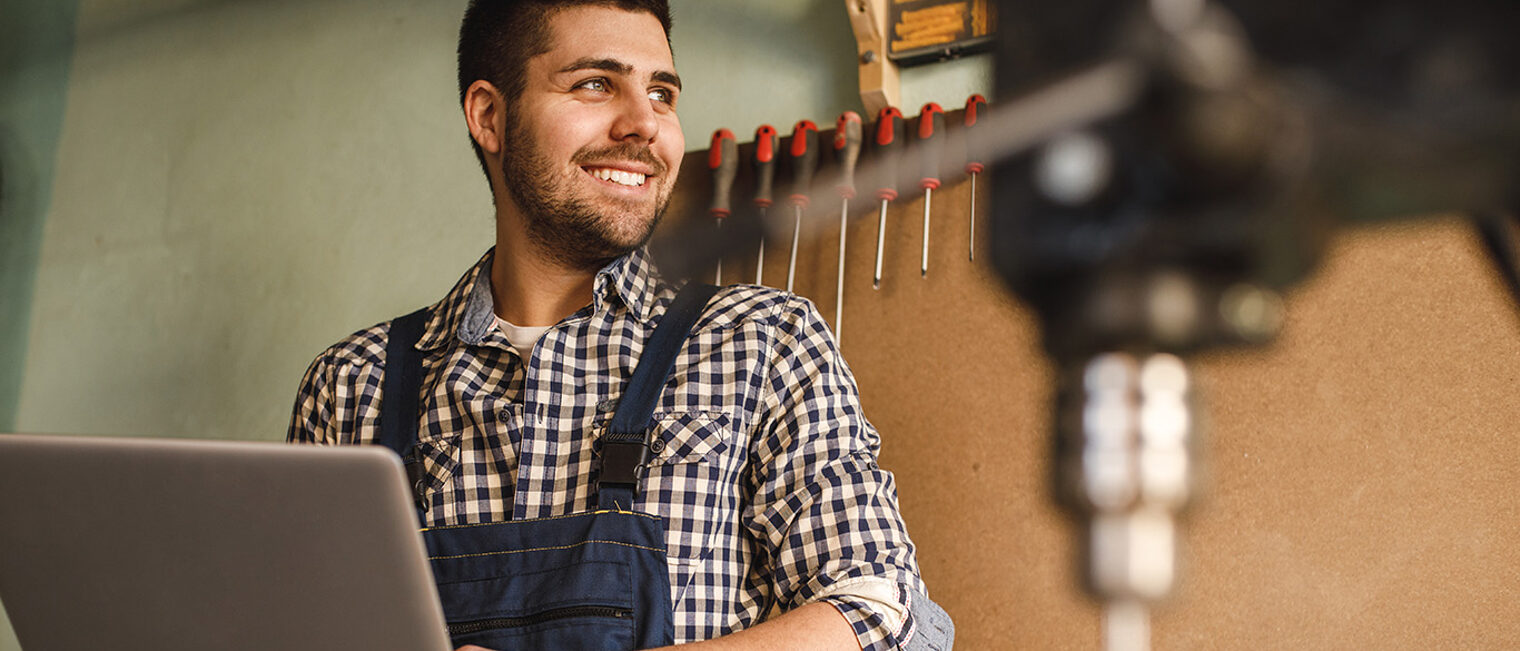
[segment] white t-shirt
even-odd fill
[[[499,315],[495,317],[497,326],[514,349],[518,351],[522,359],[526,362],[530,360],[532,352],[537,342],[552,326],[530,327],[517,326],[503,319]]]

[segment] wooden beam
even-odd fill
[[[887,57],[888,49],[888,0],[844,0],[858,46],[859,80],[861,98],[870,119],[883,108],[898,105],[901,98],[899,68]]]

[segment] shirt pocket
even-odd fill
[[[460,447],[462,435],[457,434],[452,436],[434,438],[430,440],[419,440],[416,444],[415,453],[422,464],[419,476],[409,477],[409,481],[416,480],[422,484],[410,486],[415,496],[422,498],[430,510],[435,507],[440,495],[450,483],[460,467]]]
[[[661,516],[666,524],[667,556],[673,563],[696,561],[710,547],[714,532],[722,523],[737,520],[734,508],[739,463],[729,416],[720,412],[688,412],[656,415],[650,437],[650,455],[640,487],[639,510]]]

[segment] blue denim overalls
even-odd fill
[[[602,439],[597,511],[550,518],[422,529],[453,645],[473,644],[501,651],[524,649],[563,649],[621,651],[673,645],[673,616],[665,551],[665,527],[659,516],[633,512],[638,469],[647,457],[646,433],[660,393],[692,326],[717,288],[693,283],[683,288],[655,330]],[[402,456],[422,507],[420,463],[414,452],[420,413],[421,357],[415,347],[426,324],[426,308],[393,321],[388,345],[379,441]]]

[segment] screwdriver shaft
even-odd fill
[[[759,238],[755,283],[757,285],[763,285],[763,271],[765,255],[765,239],[763,235]],[[762,224],[765,222],[766,214],[766,208],[761,208],[759,212],[760,220]]]
[[[925,188],[923,228],[923,238],[921,264],[921,276],[926,278],[927,274],[929,258],[929,245],[930,223],[932,196],[932,188]]]
[[[978,174],[974,173],[970,175],[970,231],[968,249],[968,259],[974,262],[975,234],[976,200],[976,183]]]
[[[842,324],[846,238],[850,198],[844,197],[842,202],[840,230],[838,268],[836,288],[836,317],[834,323],[836,344],[842,340]]]
[[[985,148],[971,132],[981,130],[978,126],[987,108],[987,100],[979,94],[973,94],[967,100],[963,117],[966,161],[965,169],[970,176],[970,210],[969,214],[970,226],[968,240],[968,259],[974,261],[975,257],[976,205],[977,196],[976,185],[978,176],[985,168]]]
[[[722,275],[722,260],[720,256],[716,263],[715,276],[714,285],[723,286]],[[721,231],[722,222],[720,219],[716,225],[716,229]]]
[[[787,286],[787,292],[793,292],[794,285],[799,242],[803,210],[800,205],[795,207],[794,214],[794,231],[791,243],[790,258],[788,267]]]
[[[882,201],[879,220],[876,256],[873,280],[873,289],[879,289],[881,284],[883,264],[883,257],[887,212],[889,200],[883,199]]]

